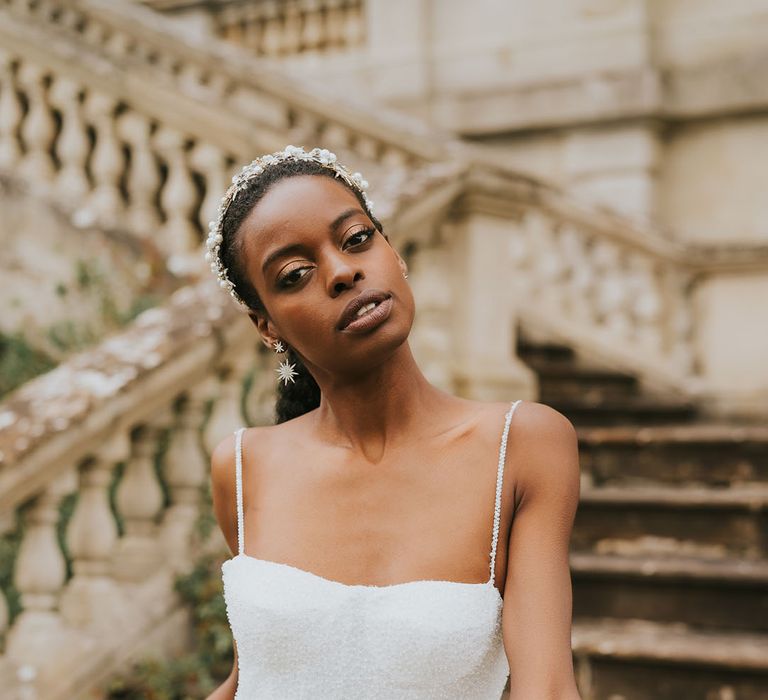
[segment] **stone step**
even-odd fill
[[[577,426],[580,449],[581,470],[597,485],[641,484],[646,483],[726,485],[742,482],[768,482],[768,425],[737,425],[709,422],[661,426]]]
[[[765,700],[768,696],[768,635],[742,632],[708,632],[693,630],[679,623],[656,623],[643,620],[593,619],[574,620],[572,635],[574,664],[582,697],[587,700],[684,700],[694,699]]]
[[[610,370],[576,364],[565,365],[546,361],[527,364],[537,373],[539,382],[539,400],[545,403],[551,403],[561,401],[581,400],[591,406],[612,399],[630,399],[638,394],[638,381],[634,376]]]
[[[576,354],[570,347],[558,343],[550,342],[532,342],[528,341],[524,338],[520,337],[517,342],[516,351],[518,357],[523,361],[527,363],[545,362],[552,363],[557,363],[569,366],[576,360]]]
[[[575,426],[587,426],[658,425],[673,423],[685,423],[694,419],[697,415],[696,406],[691,401],[684,399],[643,395],[635,396],[599,398],[593,400],[588,396],[565,398],[545,402],[571,420]]]
[[[583,487],[570,545],[576,550],[632,555],[676,555],[718,558],[739,556],[753,559],[768,558],[768,482],[728,488],[651,486],[617,486]]]
[[[573,617],[588,617],[637,618],[660,622],[681,622],[702,629],[768,632],[768,560],[725,559],[713,560],[690,557],[637,557],[586,552],[571,552],[570,559],[573,590]]]

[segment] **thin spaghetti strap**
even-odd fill
[[[244,522],[242,484],[242,437],[245,427],[241,427],[235,431],[236,439],[236,488],[237,512],[238,554],[244,554]]]
[[[492,541],[489,584],[495,585],[495,567],[496,553],[499,531],[503,477],[507,443],[508,430],[515,410],[522,400],[515,400],[505,415],[505,423],[502,435],[499,453],[497,479],[495,500]]]

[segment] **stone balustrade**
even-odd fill
[[[300,54],[328,54],[353,49],[363,44],[365,38],[364,3],[360,0],[293,0],[278,3],[262,0],[258,2],[230,2],[222,3],[213,8],[212,16],[214,31],[223,38],[245,47],[258,56],[277,57]]]
[[[11,617],[5,591],[0,591],[0,633],[6,641],[0,659],[0,685],[9,693],[27,683],[31,698],[72,698],[105,679],[132,650],[150,638],[184,639],[186,619],[171,585],[171,575],[187,569],[195,554],[208,544],[199,540],[194,529],[208,477],[210,451],[228,432],[254,420],[265,420],[274,400],[270,387],[255,381],[248,395],[243,394],[245,374],[263,366],[268,352],[255,342],[250,322],[220,292],[212,280],[174,294],[167,304],[139,315],[133,327],[25,385],[0,408],[0,512],[6,533],[17,529],[21,536],[13,571],[17,613]],[[60,541],[60,505],[72,497],[74,505]],[[109,502],[114,484],[114,506]]]
[[[38,2],[0,2],[0,169],[17,172],[44,194],[73,209],[75,220],[87,225],[124,226],[138,236],[154,236],[168,257],[171,270],[186,270],[185,255],[198,247],[231,176],[253,155],[282,148],[287,141],[329,147],[373,170],[408,171],[441,159],[441,147],[421,142],[422,133],[361,114],[360,106],[335,104],[291,91],[278,81],[263,80],[245,58],[235,67],[238,56],[222,43],[213,56],[209,46],[194,47],[179,39],[149,32],[131,14],[142,7],[116,9],[103,2],[76,2],[65,5],[50,0]],[[158,16],[166,32],[173,24]],[[228,71],[220,70],[221,60],[227,60]],[[58,36],[54,43],[46,37],[51,32]]]

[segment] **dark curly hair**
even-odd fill
[[[248,277],[243,264],[243,237],[238,235],[242,223],[256,204],[262,199],[272,185],[285,178],[302,175],[319,175],[329,177],[343,185],[354,194],[378,231],[383,234],[383,226],[366,205],[361,192],[352,187],[341,178],[336,176],[334,171],[316,162],[290,159],[266,167],[259,177],[249,180],[247,189],[239,193],[237,197],[229,206],[222,222],[222,240],[219,253],[222,264],[227,270],[227,275],[239,296],[251,310],[266,313],[266,308]],[[292,383],[279,382],[275,407],[275,423],[281,423],[303,414],[317,407],[320,402],[320,390],[314,378],[291,347],[287,345],[285,355],[290,363],[294,363],[297,374]]]

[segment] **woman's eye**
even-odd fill
[[[299,268],[295,268],[286,274],[282,276],[278,280],[278,285],[281,287],[285,287],[292,286],[299,281],[304,275],[295,276],[296,274],[302,270],[307,270],[311,268],[305,267],[301,267]]]
[[[278,286],[282,288],[294,286],[306,275],[297,273],[303,271],[307,271],[312,268],[305,266],[292,269],[287,273],[279,277],[277,281]],[[375,234],[375,229],[370,228],[358,231],[347,238],[347,243],[352,242],[351,247],[362,245],[371,239]]]
[[[362,240],[357,243],[353,243],[353,245],[359,245],[367,241],[375,234],[375,230],[371,228],[368,229],[360,230],[348,238],[347,241],[348,242],[358,238],[360,236],[366,236]]]

